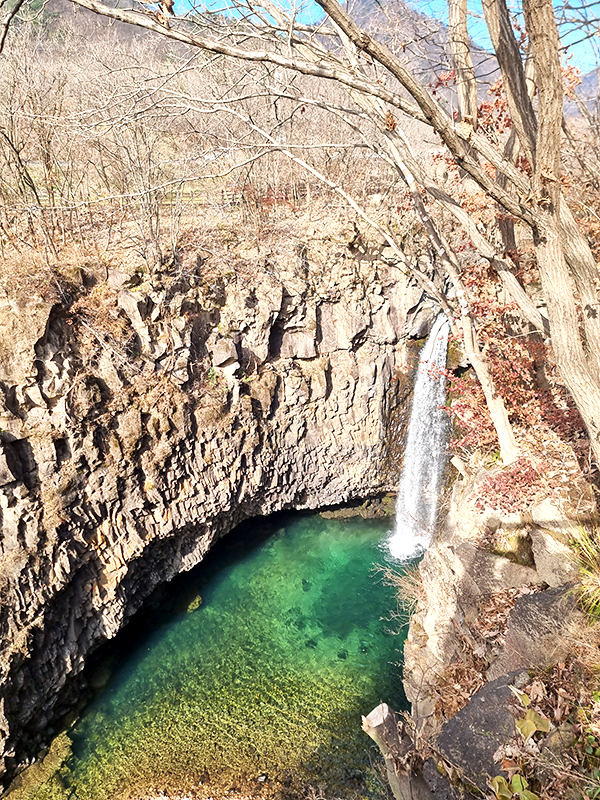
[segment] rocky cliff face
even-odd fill
[[[156,586],[200,561],[213,542],[243,519],[287,508],[305,509],[328,506],[393,488],[398,476],[387,449],[388,430],[405,402],[406,390],[394,374],[403,361],[407,322],[421,295],[391,268],[380,270],[335,251],[341,249],[324,240],[308,247],[281,246],[277,253],[232,253],[226,266],[195,258],[144,281],[117,271],[80,277],[89,286],[63,286],[64,302],[50,304],[37,297],[21,298],[19,304],[5,293],[0,310],[0,377],[3,399],[1,410],[0,495],[3,534],[0,541],[1,635],[0,766],[4,775],[47,740],[70,704],[69,687],[93,647],[113,636]]]
[[[511,513],[491,506],[485,483],[503,472],[501,467],[465,469],[455,480],[447,512],[436,538],[420,563],[421,593],[410,626],[404,650],[404,686],[411,703],[416,745],[426,758],[423,773],[432,793],[423,797],[463,798],[475,796],[454,785],[459,776],[466,786],[488,792],[491,778],[502,773],[497,753],[506,745],[519,740],[515,720],[526,711],[512,708],[511,685],[530,684],[533,676],[549,672],[554,665],[574,656],[577,627],[585,625],[571,589],[580,569],[571,542],[581,526],[595,517],[595,501],[589,485],[583,478],[574,455],[567,445],[548,432],[544,440],[545,455],[560,464],[565,478],[561,487],[541,486],[538,495],[521,511]]]

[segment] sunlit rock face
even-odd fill
[[[1,564],[1,654],[0,747],[2,770],[7,772],[46,742],[72,704],[74,680],[90,650],[116,633],[156,585],[199,562],[215,540],[245,518],[284,509],[322,507],[396,488],[398,469],[390,461],[387,445],[389,427],[406,404],[406,384],[395,374],[405,357],[404,339],[419,308],[420,291],[408,286],[396,269],[378,269],[326,247],[297,249],[288,243],[270,257],[211,267],[196,261],[141,281],[116,272],[85,278],[94,288],[72,290],[68,303],[51,305],[36,297],[19,307],[6,296],[0,307],[0,382],[5,397],[1,411],[0,502],[2,515]]]

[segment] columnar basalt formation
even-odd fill
[[[408,322],[421,297],[393,267],[379,269],[345,255],[288,246],[287,251],[265,258],[238,259],[235,269],[203,263],[199,258],[145,278],[117,272],[81,277],[89,288],[67,286],[67,300],[52,305],[35,296],[17,301],[5,294],[0,311],[0,378],[2,389],[0,475],[1,535],[1,635],[0,766],[6,774],[48,740],[68,706],[65,693],[89,653],[101,642],[113,636],[156,586],[198,563],[214,541],[244,519],[286,508],[306,509],[334,505],[396,487],[397,467],[390,463],[386,443],[390,423],[406,403],[406,389],[395,371],[403,363]]]

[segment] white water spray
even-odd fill
[[[449,329],[447,318],[442,314],[436,320],[420,356],[408,429],[403,466],[401,474],[396,506],[396,527],[388,543],[391,557],[404,560],[414,557],[426,549],[433,533],[437,514],[438,500],[446,455],[445,448],[447,417],[441,408],[445,401],[445,377],[439,374],[439,369],[445,367]]]

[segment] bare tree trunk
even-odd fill
[[[0,55],[3,50],[10,25],[11,25],[12,21],[18,14],[25,1],[26,0],[16,0],[16,2],[12,4],[7,0],[0,0]],[[6,8],[3,14],[1,12]]]
[[[547,305],[553,349],[563,380],[571,392],[588,430],[596,462],[600,464],[600,383],[594,355],[591,361],[585,351],[580,332],[580,317],[576,299],[576,285],[581,283],[567,265],[565,250],[571,250],[572,244],[560,224],[569,224],[571,215],[566,213],[560,186],[560,157],[563,98],[562,74],[559,61],[559,39],[551,0],[524,0],[523,9],[533,49],[536,79],[539,95],[538,128],[536,146],[536,163],[533,178],[534,199],[538,206],[541,221],[534,233],[537,259]],[[585,305],[581,309],[582,315],[598,312]],[[592,287],[584,287],[587,295]]]
[[[579,316],[575,296],[575,285],[564,259],[560,233],[549,218],[545,231],[536,235],[536,253],[542,281],[542,286],[547,304],[553,350],[562,378],[571,393],[588,431],[596,463],[600,464],[600,388],[598,384],[598,373],[592,373],[579,334]]]
[[[449,4],[449,40],[456,76],[456,80],[459,103],[460,118],[470,122],[476,131],[477,125],[478,102],[476,78],[472,58],[467,27],[467,0],[451,0]]]
[[[474,335],[473,329],[470,318],[463,318],[463,338],[465,353],[475,372],[484,394],[487,406],[499,440],[500,454],[503,464],[507,465],[517,460],[520,453],[503,399],[496,391],[487,360],[482,355]]]
[[[511,464],[519,457],[520,453],[504,401],[496,390],[489,363],[479,349],[475,332],[476,328],[471,311],[467,290],[460,276],[460,267],[453,250],[434,220],[425,208],[414,173],[407,165],[400,150],[410,157],[410,161],[418,169],[408,144],[393,130],[387,130],[385,134],[389,144],[390,154],[400,174],[411,192],[414,207],[428,235],[443,266],[444,271],[454,287],[460,309],[462,336],[466,357],[472,365],[483,391],[491,418],[498,437],[501,458],[504,464]],[[383,104],[372,98],[357,96],[356,101],[373,117],[385,118]]]
[[[465,355],[472,366],[483,391],[490,416],[498,437],[501,459],[506,466],[518,459],[520,452],[503,398],[497,392],[488,361],[482,353],[477,342],[476,331],[466,288],[461,280],[459,268],[450,247],[425,208],[413,177],[408,174],[407,182],[412,192],[414,205],[429,235],[455,289],[461,312],[461,321],[462,337]]]
[[[498,437],[501,458],[505,465],[512,463],[521,455],[519,449],[503,398],[497,393],[488,360],[482,353],[477,342],[476,329],[466,286],[461,278],[460,269],[455,253],[433,219],[424,206],[415,177],[402,160],[399,153],[396,153],[396,164],[411,192],[415,209],[434,246],[436,252],[443,265],[445,273],[453,285],[460,309],[462,338],[466,357],[474,370],[484,393],[488,410]],[[393,146],[394,132],[389,132],[388,136]]]
[[[362,729],[375,742],[385,759],[388,781],[393,794],[396,800],[434,800],[434,797],[421,777],[413,774],[408,764],[410,752],[413,748],[412,742],[405,733],[395,714],[386,703],[381,703],[367,716],[362,716]]]
[[[560,226],[561,240],[565,259],[573,276],[579,297],[582,313],[582,318],[587,348],[587,356],[594,373],[600,377],[600,298],[598,292],[600,272],[588,244],[562,194],[559,199],[557,218]]]
[[[483,0],[483,8],[487,25],[497,58],[501,68],[507,100],[512,120],[522,149],[532,164],[534,160],[537,125],[533,108],[529,95],[526,78],[522,63],[520,50],[513,33],[507,7],[504,0]]]
[[[536,252],[548,313],[552,345],[563,380],[571,393],[588,429],[596,461],[600,459],[600,310],[597,292],[598,270],[592,253],[561,193],[560,180],[560,159],[563,92],[562,76],[558,55],[560,45],[551,0],[524,0],[524,10],[535,66],[535,78],[539,94],[537,122],[527,92],[527,81],[518,46],[512,32],[504,0],[484,0],[484,12],[502,72],[512,120],[522,149],[528,157],[533,168],[532,193],[536,219],[533,227]],[[580,333],[584,329],[586,348]]]

